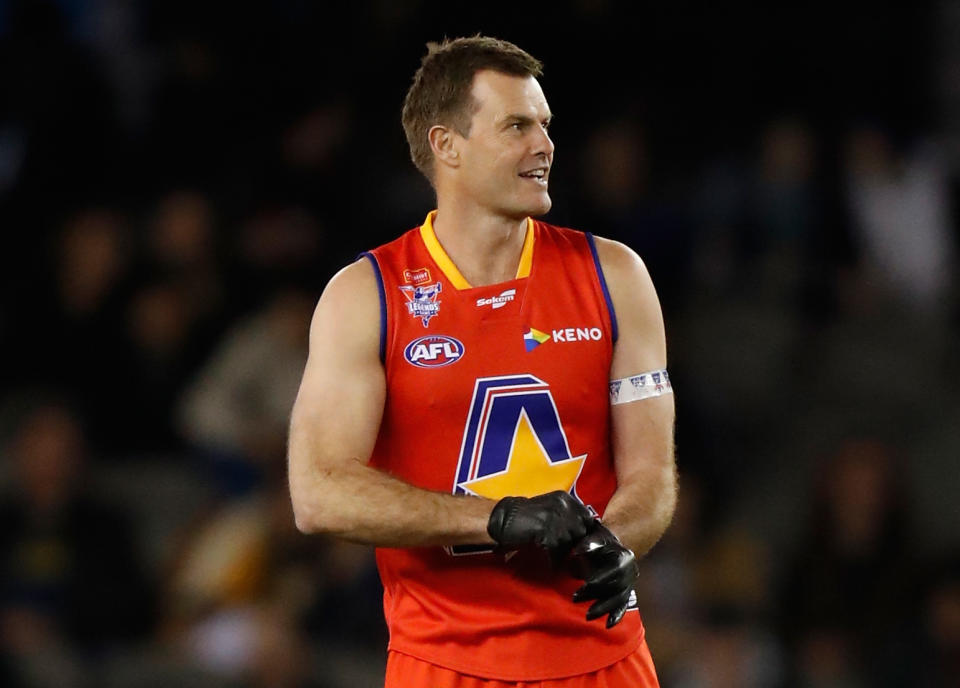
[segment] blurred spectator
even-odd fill
[[[380,601],[381,594],[371,549],[325,538],[305,538],[294,527],[283,469],[273,470],[265,490],[225,502],[185,536],[171,568],[168,585],[164,636],[179,647],[184,659],[224,678],[244,681],[243,685],[281,688],[317,685],[308,637],[321,638],[332,656],[338,652],[372,654],[372,642],[385,634]],[[380,662],[372,662],[376,673]]]
[[[193,662],[214,674],[236,680],[270,673],[263,664],[265,653],[272,655],[267,662],[278,659],[278,652],[285,653],[278,665],[285,669],[275,676],[277,686],[291,686],[300,684],[280,677],[305,676],[303,664],[304,647],[291,618],[297,607],[283,607],[270,600],[278,557],[283,541],[272,529],[270,502],[264,495],[255,495],[238,501],[225,503],[192,531],[181,544],[168,584],[164,635],[179,645],[186,661]],[[277,636],[284,638],[279,643],[272,640]]]
[[[744,273],[757,274],[768,296],[772,293],[781,301],[796,306],[808,279],[813,277],[810,252],[825,220],[820,192],[815,182],[817,167],[817,145],[812,131],[801,119],[787,118],[772,122],[763,133],[752,202],[753,236],[748,238],[747,261],[758,265],[743,265]]]
[[[130,253],[129,229],[119,214],[108,208],[92,208],[73,215],[68,221],[63,232],[59,249],[59,258],[58,290],[64,314],[71,320],[93,319],[105,310],[129,267]]]
[[[99,371],[98,403],[110,406],[110,447],[122,447],[125,452],[158,452],[176,448],[179,442],[171,423],[171,410],[185,380],[201,362],[224,326],[228,314],[225,302],[226,290],[218,256],[213,213],[209,199],[199,192],[181,190],[168,193],[159,200],[146,222],[147,233],[137,267],[124,292],[122,330],[108,333],[118,339],[111,344],[121,350],[112,354],[108,365]]]
[[[888,651],[905,631],[915,590],[915,560],[906,536],[909,531],[908,510],[893,448],[875,440],[849,440],[824,465],[818,478],[805,537],[785,568],[781,599],[781,631],[794,649],[797,668],[802,675],[819,672],[834,673],[838,678],[849,673],[866,685],[880,685],[885,676],[900,675],[903,653]]]
[[[713,296],[767,303],[807,317],[812,325],[820,325],[834,310],[836,270],[848,260],[847,238],[842,215],[835,210],[828,171],[821,159],[821,142],[814,128],[800,115],[790,115],[771,120],[758,137],[758,151],[749,159],[736,151],[726,153],[706,165],[696,191],[692,195],[700,225],[695,248],[695,274]]]
[[[960,684],[960,557],[955,556],[933,573],[922,607],[922,626],[923,651],[918,659],[919,675],[916,679],[916,685],[922,688],[957,688]]]
[[[148,234],[140,269],[147,275],[157,275],[171,280],[183,297],[183,306],[192,325],[188,356],[193,364],[199,362],[222,331],[228,318],[246,304],[229,304],[222,255],[223,250],[217,230],[215,213],[212,199],[200,191],[183,189],[168,193],[160,199],[148,221]]]
[[[687,474],[682,478],[677,513],[664,538],[644,561],[638,589],[638,598],[662,685],[686,688],[720,688],[726,686],[778,686],[784,674],[783,651],[769,624],[770,589],[769,553],[745,528],[711,523],[704,499],[702,483]]]
[[[69,664],[75,650],[86,654],[88,659],[116,646],[127,646],[144,638],[154,622],[152,593],[140,565],[133,543],[132,526],[126,513],[85,491],[86,452],[83,430],[75,413],[61,402],[45,399],[32,403],[14,419],[16,430],[4,449],[13,466],[12,482],[0,505],[0,567],[2,584],[0,645],[5,656],[13,658],[27,673],[45,670],[36,660],[49,654]]]
[[[737,617],[728,618],[724,615],[719,615],[706,623],[692,640],[691,647],[697,650],[686,657],[678,676],[669,684],[675,688],[763,688],[779,685],[782,679],[782,672],[780,652],[774,637]]]
[[[317,261],[321,258],[325,229],[315,215],[305,207],[294,204],[268,205],[254,212],[240,227],[236,241],[238,266],[255,284],[269,288],[296,280],[308,284],[317,282]],[[248,286],[240,284],[238,288],[245,290]],[[247,294],[255,298],[258,294]]]
[[[213,210],[210,199],[199,192],[179,189],[161,198],[150,221],[147,260],[154,264],[156,270],[191,277],[216,277],[216,240]],[[210,301],[222,298],[215,285],[202,284],[199,291],[194,292],[201,305],[208,306]]]
[[[315,107],[294,122],[282,135],[282,152],[284,160],[291,167],[303,170],[324,170],[329,172],[338,149],[343,146],[350,130],[350,106],[342,101],[335,104]]]
[[[133,249],[129,226],[123,213],[110,206],[91,206],[71,213],[66,218],[48,259],[49,267],[42,271],[33,299],[17,303],[17,326],[10,331],[12,354],[10,376],[25,385],[40,382],[64,386],[83,400],[91,438],[97,446],[108,445],[116,424],[115,407],[122,385],[122,373],[117,367],[123,356],[122,326],[124,301],[131,272]]]
[[[743,623],[758,625],[764,622],[768,616],[771,592],[771,576],[768,551],[745,525],[731,524],[714,528],[698,550],[698,558],[694,572],[694,590],[699,608],[719,617],[738,619]]]
[[[869,301],[892,299],[918,311],[920,315],[945,315],[950,305],[948,299],[955,284],[956,251],[953,220],[949,203],[949,181],[946,167],[932,140],[911,147],[899,146],[882,128],[865,126],[851,132],[847,141],[846,157],[848,202],[855,221],[857,242],[861,253],[860,278],[857,287]]]
[[[698,225],[698,240],[692,248],[694,252],[692,271],[696,280],[712,294],[718,294],[735,286],[741,266],[745,238],[750,234],[749,209],[752,169],[746,160],[741,160],[737,154],[729,153],[705,163],[699,174],[699,179],[691,184],[690,198],[694,209],[693,215]]]
[[[757,215],[765,235],[759,239],[769,247],[800,243],[815,224],[817,209],[811,183],[814,177],[817,153],[813,133],[803,121],[788,118],[776,121],[769,125],[762,136],[758,175]]]
[[[312,297],[295,289],[285,288],[276,291],[264,308],[239,322],[229,331],[181,397],[177,414],[182,433],[189,443],[222,463],[225,469],[243,482],[242,474],[252,472],[253,481],[267,463],[282,463],[285,453],[288,419],[306,360],[308,329],[314,305]]]
[[[117,362],[124,384],[115,401],[116,440],[129,451],[139,452],[168,450],[177,446],[177,437],[172,425],[172,408],[187,375],[193,370],[198,354],[194,348],[197,323],[190,305],[191,296],[181,283],[169,278],[154,278],[138,287],[131,296],[126,309],[124,356]]]
[[[867,679],[853,641],[848,633],[834,628],[809,629],[801,639],[795,651],[796,674],[791,684],[801,688],[864,688],[881,684],[872,683]]]
[[[761,687],[777,685],[784,679],[784,660],[782,648],[769,623],[770,584],[769,555],[759,541],[745,527],[731,524],[713,529],[701,542],[690,570],[693,586],[695,627],[679,666],[676,686],[693,688]],[[695,647],[699,650],[691,656],[689,647]]]
[[[669,306],[682,292],[692,258],[691,226],[675,199],[670,196],[668,181],[654,175],[650,151],[642,129],[633,119],[623,119],[598,128],[587,142],[583,153],[582,170],[586,207],[578,226],[600,235],[622,241],[635,249],[648,266],[667,314],[673,313]]]

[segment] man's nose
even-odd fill
[[[546,128],[539,124],[536,129],[537,133],[532,152],[538,155],[543,154],[548,157],[552,158],[555,148],[553,143]]]

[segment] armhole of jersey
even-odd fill
[[[616,343],[618,336],[618,328],[616,314],[608,288],[596,248],[595,241],[593,235],[588,232],[584,232],[588,242],[605,301],[607,306],[611,324],[611,332],[612,342]]]
[[[377,259],[371,252],[364,252],[359,255],[368,258],[373,268],[377,281],[380,306],[380,345],[379,349],[381,362],[385,363],[387,331],[387,309],[386,296],[383,278]]]

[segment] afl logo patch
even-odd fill
[[[463,344],[457,339],[442,335],[429,335],[412,340],[404,350],[404,357],[411,364],[420,367],[441,367],[457,362],[463,355],[465,350]]]

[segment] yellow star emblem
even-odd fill
[[[552,463],[531,425],[525,410],[521,410],[505,469],[499,473],[466,481],[460,485],[475,495],[491,499],[498,499],[508,496],[532,497],[557,490],[569,491],[576,482],[586,458],[586,454]]]

